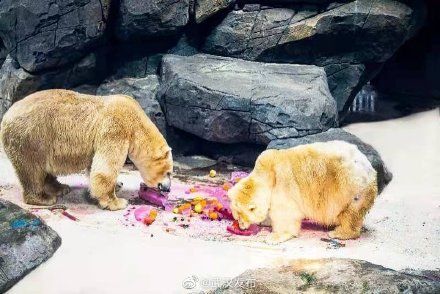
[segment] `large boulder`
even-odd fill
[[[190,0],[181,0],[177,1],[173,0],[121,0],[116,28],[117,37],[122,40],[148,38],[160,36],[167,36],[175,34],[180,31],[189,22],[190,4]]]
[[[204,52],[220,55],[259,61],[304,64],[312,64],[323,66],[328,74],[330,90],[338,103],[338,110],[344,113],[361,87],[376,74],[381,65],[421,26],[424,14],[423,1],[415,1],[410,5],[400,1],[388,0],[357,0],[346,3],[333,3],[327,6],[304,4],[293,4],[287,8],[274,8],[253,4],[245,5],[242,9],[231,12],[209,35],[203,47]],[[283,1],[287,2],[300,2],[298,1]]]
[[[22,278],[39,265],[51,257],[61,244],[61,239],[56,232],[49,227],[40,219],[36,216],[5,200],[0,199],[0,293],[4,293]]]
[[[36,91],[52,88],[71,88],[87,82],[89,83],[96,82],[103,73],[104,67],[100,65],[101,58],[94,53],[92,53],[83,58],[79,62],[64,68],[52,70],[39,74],[33,74],[20,67],[19,65],[12,57],[8,56],[0,69],[0,120],[8,108],[15,102]]]
[[[158,102],[156,99],[156,93],[159,86],[158,76],[154,75],[147,75],[146,77],[140,78],[132,78],[110,79],[103,82],[98,88],[96,92],[97,95],[105,95],[124,94],[135,98],[139,103],[144,111],[164,135],[166,131],[166,124],[164,115]]]
[[[161,86],[158,97],[163,106],[168,124],[179,129],[186,131],[209,141],[225,143],[237,143],[244,142],[266,144],[275,139],[299,137],[320,132],[337,125],[336,105],[328,89],[325,72],[319,67],[308,65],[276,64],[253,62],[230,58],[198,54],[186,57],[173,55],[167,55],[163,58],[161,72]]]
[[[379,153],[370,145],[361,141],[358,137],[339,128],[333,128],[324,132],[299,138],[291,138],[271,141],[267,149],[284,149],[298,146],[299,145],[308,144],[316,142],[324,142],[336,140],[341,140],[356,145],[362,153],[364,153],[375,169],[377,173],[379,192],[381,192],[386,185],[391,181],[393,173],[389,172]]]
[[[196,0],[195,5],[195,19],[196,23],[200,23],[204,21],[212,16],[225,9],[232,6],[236,1],[236,0]]]
[[[110,7],[110,0],[90,0],[86,1],[68,0],[63,1],[47,0],[36,1],[32,0],[1,0],[0,5],[0,38],[12,56],[26,71],[33,72],[58,67],[76,61],[85,55],[89,49],[98,44],[103,38],[107,26]]]
[[[273,294],[296,293],[440,293],[440,281],[434,278],[397,271],[362,260],[331,258],[329,259],[300,259],[291,261],[283,266],[248,270],[216,289],[212,293],[241,293],[269,293]]]

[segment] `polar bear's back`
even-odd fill
[[[35,153],[46,169],[51,171],[55,174],[66,174],[90,167],[95,147],[96,138],[100,133],[111,131],[111,118],[117,116],[127,119],[127,112],[137,112],[140,108],[134,99],[127,96],[117,95],[104,97],[81,94],[73,91],[53,89],[34,93],[17,102],[5,113],[1,125],[2,139],[5,150],[10,158],[23,158],[23,154]],[[117,120],[123,123],[123,119]]]
[[[355,181],[359,182],[361,186],[369,184],[376,179],[376,172],[367,157],[360,151],[356,145],[343,141],[335,140],[333,141],[311,143],[313,144],[302,145],[292,148],[294,150],[313,150],[323,156],[330,158],[337,158],[341,160],[341,164],[349,171]]]

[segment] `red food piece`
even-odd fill
[[[230,210],[223,208],[221,209],[220,209],[217,211],[221,214],[221,218],[224,219],[230,220],[234,220],[232,213]]]
[[[139,197],[144,200],[148,202],[157,206],[164,207],[167,200],[167,198],[158,191],[154,189],[150,188],[145,185],[141,183],[140,189],[139,192]]]
[[[255,235],[256,234],[260,231],[260,227],[258,225],[252,224],[249,228],[245,230],[241,230],[239,227],[238,221],[237,220],[233,220],[235,221],[231,225],[227,227],[227,231],[233,234],[245,236]]]

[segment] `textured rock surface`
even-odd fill
[[[121,0],[117,26],[116,31],[118,38],[123,40],[132,39],[146,38],[154,36],[165,36],[174,34],[182,29],[189,22],[190,0],[181,0],[177,1],[173,0]]]
[[[338,128],[333,128],[321,133],[299,138],[293,138],[271,141],[267,148],[272,149],[283,149],[316,142],[323,142],[335,140],[342,140],[357,145],[360,151],[365,154],[377,172],[379,191],[381,192],[386,185],[392,180],[392,173],[388,171],[378,152],[370,145],[363,142],[356,136]]]
[[[407,274],[361,260],[331,258],[333,259],[305,259],[293,260],[287,265],[279,267],[249,270],[238,276],[231,281],[215,290],[214,293],[328,293],[440,293],[440,281],[422,276]]]
[[[343,110],[352,100],[363,84],[374,76],[377,69],[377,65],[387,60],[404,41],[420,26],[423,15],[422,3],[413,8],[401,2],[389,0],[358,0],[347,3],[336,3],[325,8],[315,5],[297,5],[290,8],[272,8],[256,5],[245,5],[243,9],[231,12],[213,31],[207,39],[203,49],[209,53],[260,61],[311,64],[325,66],[333,94],[338,102],[338,110]]]
[[[0,292],[3,293],[36,267],[51,257],[61,244],[61,238],[49,227],[34,215],[7,201],[0,199]]]
[[[145,112],[160,130],[164,135],[165,133],[166,124],[164,115],[156,98],[156,93],[159,86],[158,76],[154,75],[147,75],[146,77],[140,78],[133,78],[111,79],[106,81],[97,88],[96,95],[103,95],[124,94],[133,97],[138,101]]]
[[[51,88],[71,88],[86,82],[92,82],[99,78],[102,74],[103,67],[98,66],[99,59],[95,53],[91,53],[72,66],[61,69],[47,71],[41,74],[32,74],[19,67],[18,63],[9,56],[8,56],[0,70],[0,119],[9,107],[15,102],[36,91]]]
[[[110,0],[66,0],[62,1],[50,0],[42,0],[38,1],[30,0],[1,0],[0,5],[0,37],[11,54],[26,71],[33,72],[56,67],[76,61],[86,54],[87,50],[99,43],[102,39],[106,30],[110,7]]]
[[[279,138],[297,137],[320,132],[336,125],[337,120],[336,105],[328,89],[325,73],[321,68],[314,66],[282,64],[267,64],[245,61],[237,59],[199,54],[187,57],[172,55],[165,56],[162,62],[162,83],[158,96],[164,108],[168,124],[210,141],[228,143],[249,142],[267,144],[271,140]]]
[[[200,23],[222,10],[223,10],[231,6],[235,3],[235,0],[196,0],[195,5],[195,19],[196,23]]]

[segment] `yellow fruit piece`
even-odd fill
[[[156,218],[158,213],[157,210],[153,209],[152,209],[149,214],[150,218],[155,219]]]
[[[202,201],[204,198],[201,196],[197,196],[192,200],[197,201]]]
[[[209,218],[213,220],[216,220],[218,218],[218,214],[215,212],[210,212],[209,214]]]
[[[217,173],[215,170],[210,170],[209,175],[211,178],[215,177]]]
[[[173,209],[173,213],[178,214],[179,213],[179,209],[177,207]]]
[[[200,213],[202,212],[203,208],[203,206],[199,203],[195,205],[194,210],[195,212]]]

